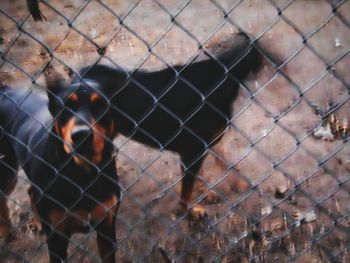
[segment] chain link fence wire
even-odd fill
[[[72,1],[45,0],[39,1],[5,0],[0,3],[0,81],[2,85],[41,92],[45,90],[44,71],[49,63],[68,79],[70,74],[87,65],[105,64],[134,71],[145,69],[149,71],[177,65],[190,65],[193,61],[205,59],[205,53],[213,56],[239,32],[246,32],[259,47],[264,59],[262,69],[256,74],[252,74],[241,85],[238,98],[233,102],[234,108],[230,126],[217,146],[209,148],[195,185],[194,204],[203,203],[209,216],[199,221],[188,221],[186,212],[178,210],[182,175],[180,158],[162,145],[157,149],[149,148],[119,134],[114,143],[118,150],[116,162],[122,193],[116,225],[117,244],[116,259],[122,262],[288,262],[349,262],[350,171],[349,122],[350,60],[350,0],[180,0],[84,0]],[[48,262],[46,238],[35,223],[27,192],[30,182],[20,170],[16,188],[10,196],[6,196],[12,225],[12,240],[0,242],[0,262]],[[76,234],[70,239],[68,262],[101,262],[95,240],[95,232]],[[271,60],[271,55],[279,58],[279,62]]]

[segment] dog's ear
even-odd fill
[[[46,80],[47,92],[49,100],[49,109],[52,113],[53,106],[56,102],[58,93],[63,90],[66,86],[67,84],[63,76],[58,72],[56,70],[52,65],[48,65],[44,72],[45,80]]]
[[[47,89],[48,93],[55,94],[56,94],[68,84],[66,82],[62,75],[58,72],[56,70],[52,65],[48,65],[44,71],[44,74],[46,82]]]

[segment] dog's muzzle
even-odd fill
[[[73,128],[71,136],[73,144],[78,146],[82,144],[91,144],[93,140],[93,132],[91,128],[89,126],[85,125],[78,125]]]

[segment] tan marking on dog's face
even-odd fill
[[[90,97],[90,102],[93,103],[97,102],[97,101],[101,100],[101,96],[97,93],[93,93]]]
[[[108,137],[106,129],[97,123],[95,123],[93,127],[93,145],[95,154],[94,155],[92,158],[92,161],[97,164],[102,160],[102,154],[105,147],[105,141],[106,137]]]
[[[60,132],[64,145],[63,144],[64,149],[67,154],[71,154],[72,152],[72,143],[73,145],[72,136],[71,138],[72,131],[75,125],[75,118],[71,118],[65,125],[61,127]]]
[[[62,136],[61,133],[60,128],[59,130],[59,125],[57,119],[54,121],[54,125],[55,133],[56,131],[57,135]]]
[[[79,99],[79,96],[75,93],[71,93],[68,98],[68,100],[69,100],[74,103],[77,103]]]

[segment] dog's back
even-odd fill
[[[11,143],[20,164],[24,163],[31,157],[31,153],[40,151],[40,147],[38,143],[45,141],[48,125],[52,118],[47,107],[47,98],[44,94],[40,94],[32,90],[27,90],[5,87],[0,87],[0,127],[2,127],[4,134]]]
[[[232,44],[229,50],[214,57],[208,53],[209,59],[192,63],[188,65],[171,67],[155,72],[148,72],[139,70],[131,72],[116,69],[101,65],[96,65],[90,68],[84,68],[81,72],[83,78],[92,79],[114,91],[115,95],[111,100],[115,108],[115,116],[121,133],[143,143],[157,147],[183,152],[195,148],[200,145],[213,143],[216,137],[227,127],[230,117],[232,101],[237,97],[240,84],[250,72],[257,70],[261,64],[261,57],[258,50],[252,45],[250,40],[245,34],[240,34]]]

